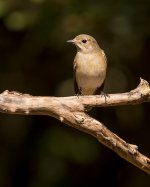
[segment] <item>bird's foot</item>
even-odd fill
[[[106,99],[111,97],[108,95],[110,94],[107,94],[102,91],[100,92],[102,93],[100,93],[103,98],[104,95],[105,99],[105,103],[106,103]]]
[[[83,96],[83,95],[81,91],[81,89],[80,88],[76,94],[75,94],[79,99],[79,96]]]
[[[81,96],[83,95],[78,93],[74,95],[77,96],[79,99],[79,96]]]

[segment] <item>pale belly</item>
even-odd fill
[[[77,68],[76,73],[76,78],[78,86],[81,91],[82,94],[85,95],[90,95],[94,94],[94,93],[102,84],[104,82],[105,76],[106,73],[104,68],[98,63],[88,62],[90,63],[85,62],[84,64],[83,61],[81,66]]]

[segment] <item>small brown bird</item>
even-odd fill
[[[74,83],[75,93],[79,95],[89,95],[100,94],[103,89],[104,82],[106,75],[107,64],[107,60],[104,52],[99,46],[96,40],[91,36],[84,34],[82,34],[77,36],[72,40],[67,41],[70,42],[76,45],[77,49],[77,53],[75,57],[73,66],[74,74]]]

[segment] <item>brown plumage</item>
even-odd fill
[[[75,57],[73,66],[74,76],[74,83],[75,93],[78,94],[87,95],[100,94],[103,88],[102,89],[103,85],[106,75],[107,63],[106,57],[104,52],[99,46],[96,40],[91,36],[84,34],[82,34],[77,36],[72,40],[67,41],[71,42],[76,45],[77,49],[77,53]]]

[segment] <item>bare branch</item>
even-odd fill
[[[142,154],[138,150],[138,146],[129,144],[116,135],[106,128],[103,124],[92,118],[88,115],[85,112],[86,107],[93,106],[99,107],[103,107],[121,105],[138,104],[144,102],[150,102],[150,88],[148,82],[142,79],[139,86],[135,89],[127,93],[115,94],[111,94],[107,97],[105,102],[105,97],[99,96],[82,96],[78,97],[74,96],[70,97],[37,97],[26,94],[22,94],[17,92],[12,92],[6,91],[0,94],[0,112],[12,114],[35,115],[48,115],[56,118],[74,128],[92,135],[100,142],[115,152],[121,157],[147,173],[150,174],[150,159]]]
[[[140,80],[140,84],[138,85],[136,89],[132,90],[129,92],[124,93],[112,94],[108,95],[111,97],[107,97],[107,99],[105,103],[105,98],[101,96],[95,96],[97,97],[89,96],[85,96],[81,98],[81,101],[84,106],[89,106],[104,107],[111,106],[128,105],[132,105],[139,104],[145,102],[150,102],[150,87],[148,83],[148,82],[141,78]]]

